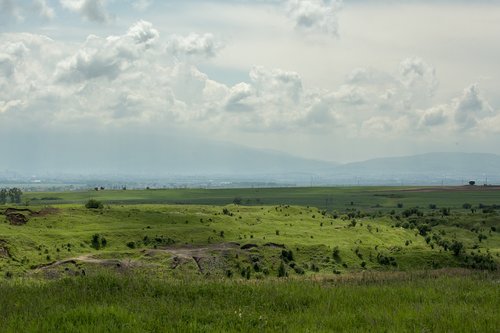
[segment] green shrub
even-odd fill
[[[297,265],[293,268],[296,273],[300,275],[304,275],[305,273],[304,269]]]
[[[280,258],[287,263],[292,261],[294,260],[294,256],[292,250],[289,250],[283,249]]]
[[[92,237],[91,242],[91,247],[97,250],[102,249],[100,248],[106,247],[107,243],[107,242],[106,238],[102,237],[98,234],[94,234]]]
[[[286,271],[286,268],[282,260],[280,263],[280,265],[278,269],[278,277],[286,277],[288,275]]]
[[[459,256],[462,251],[464,247],[463,243],[458,241],[454,240],[450,246],[450,250],[452,251],[455,256]]]
[[[102,202],[98,201],[94,199],[89,199],[85,205],[85,207],[88,209],[102,209],[103,207],[103,206]]]
[[[335,259],[340,259],[340,251],[338,246],[335,246],[333,249],[332,253],[332,257]]]

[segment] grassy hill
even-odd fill
[[[3,216],[4,223],[0,223],[0,270],[7,275],[39,274],[44,275],[79,274],[103,266],[121,270],[150,271],[163,276],[193,275],[262,278],[266,276],[336,274],[369,270],[408,270],[463,266],[495,269],[500,257],[500,220],[497,190],[478,187],[454,188],[325,188],[214,190],[167,190],[30,193],[24,197],[32,202],[26,211],[16,212],[25,216],[27,224],[13,225],[8,213]],[[86,209],[83,204],[89,197],[104,202],[101,209]],[[53,201],[59,204],[46,205]],[[235,201],[241,204],[226,204]]]

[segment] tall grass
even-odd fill
[[[45,282],[39,282],[18,280],[0,283],[0,330],[4,332],[30,332],[47,331],[70,332],[171,332],[204,331],[215,332],[228,331],[305,332],[360,331],[389,332],[496,332],[500,326],[500,285],[498,275],[476,273],[465,276],[447,276],[377,281],[377,279],[355,279],[351,282],[336,282],[301,280],[271,280],[247,282],[226,280],[221,281],[197,280],[152,280],[145,277],[122,276],[106,274]]]

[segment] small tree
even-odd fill
[[[13,203],[21,203],[21,201],[22,191],[18,188],[12,188],[8,190],[7,195],[10,197],[10,201]]]
[[[7,200],[7,190],[5,189],[1,189],[0,192],[0,204],[5,204]]]
[[[475,181],[471,180],[470,182],[469,180],[469,185],[472,186],[476,185],[475,184]]]

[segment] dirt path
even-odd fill
[[[101,265],[105,266],[130,267],[138,265],[137,262],[130,259],[123,260],[115,259],[99,259],[94,257],[94,254],[86,254],[81,256],[60,260],[45,264],[42,264],[35,267],[35,270],[44,270],[67,264],[88,263]]]

